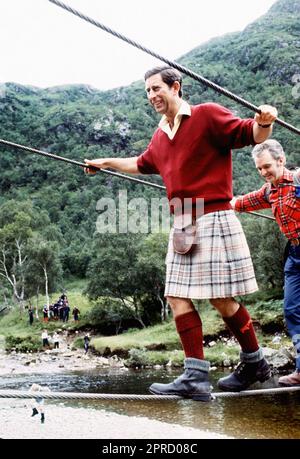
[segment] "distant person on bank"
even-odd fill
[[[32,413],[31,417],[33,417],[39,414],[40,412],[41,416],[41,423],[44,424],[45,420],[44,399],[40,394],[42,392],[50,392],[50,390],[47,386],[43,387],[35,383],[30,387],[30,391],[33,395],[32,406]]]
[[[55,331],[52,338],[54,345],[54,349],[59,349],[60,338],[58,333],[56,332]]]
[[[84,340],[84,344],[85,354],[87,354],[89,349],[90,337],[90,335],[88,334],[86,334],[83,339]]]
[[[78,321],[79,319],[80,310],[76,307],[75,306],[72,312],[72,316],[73,314],[74,321]]]
[[[41,339],[42,337],[42,343],[43,347],[48,347],[48,348],[50,347],[49,342],[49,338],[47,330],[44,329],[42,332]]]
[[[29,306],[28,312],[29,318],[29,324],[32,325],[34,320],[34,313],[32,309],[32,306]]]
[[[170,384],[151,384],[150,391],[155,394],[172,394],[204,401],[210,401],[209,362],[204,359],[202,323],[192,299],[208,299],[221,315],[241,346],[241,363],[231,375],[218,381],[221,390],[240,391],[257,381],[264,381],[270,377],[270,368],[258,343],[250,316],[246,308],[233,298],[257,291],[257,285],[248,246],[241,226],[230,204],[232,197],[232,149],[264,142],[270,135],[278,111],[273,107],[265,105],[260,107],[261,113],[255,115],[254,119],[241,119],[224,107],[214,103],[207,103],[191,106],[182,99],[182,75],[176,70],[166,65],[149,70],[145,76],[145,88],[148,99],[154,110],[163,116],[145,152],[138,157],[124,158],[103,158],[86,161],[86,172],[94,173],[88,166],[105,169],[112,168],[121,172],[135,174],[160,174],[165,184],[171,209],[179,219],[170,234],[170,241],[166,261],[167,270],[165,295],[171,307],[185,354],[185,372]],[[193,222],[191,229],[195,243],[189,247],[184,237],[186,217],[179,214],[188,198],[192,204],[186,216]],[[204,213],[196,214],[198,198],[204,199]],[[180,203],[177,207],[173,204],[175,200]]]
[[[280,143],[275,140],[270,139],[255,147],[252,154],[257,170],[266,182],[261,189],[233,199],[232,204],[235,210],[239,212],[248,212],[267,208],[271,208],[281,231],[288,238],[287,257],[284,268],[285,281],[284,290],[284,312],[287,328],[296,350],[296,370],[292,374],[279,378],[279,384],[285,386],[300,385],[300,168],[293,172],[285,168],[286,160],[285,153]]]

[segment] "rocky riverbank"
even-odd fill
[[[117,356],[105,357],[99,356],[91,353],[87,355],[81,350],[73,350],[66,348],[54,349],[36,353],[18,353],[14,351],[8,354],[4,351],[0,351],[0,375],[31,374],[38,374],[68,372],[76,370],[81,371],[86,371],[99,368],[117,368],[126,370],[125,361]],[[294,357],[292,348],[281,348],[277,349],[263,348],[264,354],[268,361],[276,371],[281,372],[293,367]],[[222,365],[230,370],[233,366],[231,361],[225,358]],[[154,367],[159,368],[159,364]],[[216,367],[211,368],[216,370]]]
[[[93,352],[90,350],[86,355],[83,349],[74,349],[72,345],[73,337],[70,339],[69,335],[66,333],[61,335],[61,340],[59,349],[49,349],[34,353],[30,352],[22,353],[14,351],[6,352],[0,348],[0,375],[29,374],[38,374],[68,372],[76,370],[81,371],[85,371],[101,368],[118,368],[126,370],[126,361],[119,356],[115,355],[104,357]],[[264,354],[268,361],[276,371],[281,372],[294,367],[294,351],[292,346],[288,347],[281,345],[280,340],[272,348],[268,347],[263,348]],[[222,367],[231,370],[237,362],[234,361],[226,356],[226,348],[236,345],[233,339],[224,342],[224,353],[218,356]],[[208,345],[211,350],[216,343],[212,342]],[[153,364],[153,368],[162,368],[163,366]],[[172,368],[173,364],[170,360],[167,365]],[[173,366],[178,367],[178,362],[176,361]],[[211,368],[216,369],[216,365]]]
[[[29,374],[39,374],[48,373],[50,374],[62,372],[68,372],[76,370],[89,370],[106,367],[125,368],[123,360],[117,357],[106,358],[91,354],[85,355],[84,351],[80,350],[72,350],[64,347],[60,349],[54,349],[36,353],[18,353],[14,351],[10,353],[3,351],[0,352],[0,375]]]

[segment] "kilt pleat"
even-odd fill
[[[166,259],[166,277],[165,296],[170,296],[193,299],[203,299],[226,298],[253,293],[258,290],[253,266],[248,245],[241,225],[233,210],[227,210],[207,214],[197,219],[197,243],[191,254],[181,255],[174,252],[173,247],[173,229],[170,233],[169,244]]]

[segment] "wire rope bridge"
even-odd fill
[[[47,400],[109,400],[107,401],[120,400],[161,401],[163,400],[168,401],[190,400],[191,399],[173,395],[155,395],[133,394],[115,394],[93,393],[67,392],[43,392],[38,392],[38,397]],[[253,390],[247,390],[239,392],[216,392],[211,394],[212,399],[230,398],[234,397],[237,398],[262,395],[272,395],[288,393],[300,392],[300,386],[295,386],[291,387],[281,387]],[[0,390],[0,398],[7,399],[31,399],[35,396],[32,392],[28,392],[15,390]]]
[[[219,93],[233,100],[243,106],[255,112],[260,113],[260,109],[251,103],[203,77],[177,63],[166,58],[147,48],[91,18],[60,1],[56,0],[48,0],[52,3],[97,27],[119,39],[158,59],[176,69],[195,80],[209,87]],[[67,392],[39,392],[38,396],[48,400],[144,400],[157,401],[166,400],[173,401],[187,399],[182,397],[174,395],[150,395],[128,394],[115,394]],[[281,387],[253,390],[249,390],[238,392],[218,392],[212,393],[212,399],[236,397],[245,397],[261,395],[270,395],[288,393],[292,393],[300,391],[300,386],[293,387]],[[61,161],[85,168],[86,164],[67,158],[19,144],[14,143],[0,138],[0,144],[40,155],[52,159]],[[33,399],[33,394],[29,392],[13,390],[0,390],[0,398],[13,399]],[[115,176],[116,177],[129,180],[148,186],[154,187],[158,189],[165,190],[164,186],[124,175],[116,172],[100,169],[100,172]],[[300,135],[300,130],[282,120],[276,118],[275,122],[283,127],[296,134]],[[249,213],[268,219],[274,220],[275,218],[253,212]]]

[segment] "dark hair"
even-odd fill
[[[179,97],[182,97],[182,77],[181,73],[177,70],[171,67],[167,66],[159,66],[153,68],[145,73],[144,79],[145,81],[152,76],[158,74],[160,74],[163,81],[165,83],[170,87],[177,81],[180,85],[179,94],[178,92]]]

